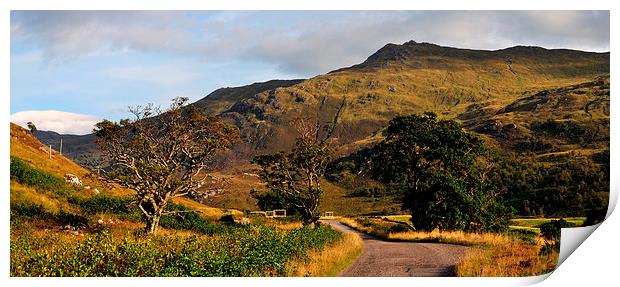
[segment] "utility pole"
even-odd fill
[[[53,146],[49,145],[49,156],[50,160],[52,156],[52,147]]]

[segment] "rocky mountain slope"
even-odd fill
[[[417,112],[432,111],[444,117],[461,119],[475,116],[476,107],[482,107],[483,113],[496,113],[519,99],[530,97],[545,90],[551,90],[590,82],[609,73],[609,53],[591,53],[568,50],[551,50],[535,47],[517,47],[495,51],[483,51],[459,49],[424,43],[409,42],[402,45],[387,44],[361,64],[315,77],[291,86],[272,89],[241,100],[220,115],[241,128],[244,139],[255,150],[271,151],[290,147],[296,134],[289,123],[295,118],[301,116],[317,116],[328,122],[342,102],[346,103],[335,135],[339,143],[345,145],[364,139],[380,130],[393,116]]]
[[[296,80],[271,80],[266,82],[254,83],[246,86],[221,88],[214,91],[205,97],[192,104],[210,114],[219,114],[229,109],[237,102],[259,93],[281,87],[288,87],[294,85],[303,81],[303,79],[298,79]]]

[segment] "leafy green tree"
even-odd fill
[[[287,209],[287,214],[291,214],[296,212],[295,207],[291,206],[284,197],[281,196],[278,192],[271,190],[266,191],[261,191],[256,189],[252,189],[250,194],[257,202],[258,207],[265,211],[279,209]]]
[[[498,202],[498,195],[486,183],[487,172],[493,167],[493,162],[483,155],[491,154],[479,138],[465,132],[454,120],[438,120],[434,113],[426,113],[422,115],[413,115],[397,117],[392,120],[387,128],[385,140],[375,146],[371,158],[371,172],[374,177],[385,182],[401,187],[406,193],[404,205],[412,211],[412,222],[417,230],[432,230],[436,228],[443,230],[498,230],[506,227],[508,209]]]
[[[502,193],[506,200],[505,204],[515,208],[521,215],[536,215],[553,217],[576,216],[590,216],[592,224],[603,219],[608,206],[609,192],[609,184],[608,159],[604,160],[602,164],[585,157],[575,157],[550,165],[534,161],[525,157],[512,154],[505,154],[489,173],[489,180],[493,185],[495,189]],[[605,210],[597,213],[596,210]]]
[[[131,189],[136,190],[136,203],[146,219],[146,234],[153,234],[157,232],[160,220],[163,215],[176,213],[179,211],[165,211],[172,198],[186,195],[202,186],[207,177],[206,173],[217,151],[229,148],[238,138],[238,130],[216,118],[205,114],[193,106],[186,106],[187,98],[176,98],[168,110],[162,111],[150,104],[145,107],[129,108],[135,117],[133,120],[123,119],[118,124],[107,120],[97,123],[95,131],[98,144],[112,165],[108,177]]]
[[[574,225],[568,222],[562,218],[558,220],[554,220],[549,222],[544,223],[539,226],[541,234],[545,240],[552,241],[556,241],[560,240],[561,230],[563,228],[573,227]]]

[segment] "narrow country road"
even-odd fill
[[[364,245],[362,254],[353,264],[341,272],[338,276],[349,277],[395,277],[418,276],[453,276],[455,266],[470,247],[456,245],[437,243],[393,242],[384,241],[380,239],[362,233],[348,227],[336,220],[324,220],[322,221],[329,224],[337,231],[348,233],[357,233],[362,237]]]

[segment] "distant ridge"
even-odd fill
[[[280,87],[288,87],[304,81],[304,79],[295,79],[291,80],[272,80],[264,82],[259,82],[244,86],[221,88],[214,91],[200,100],[196,101],[193,105],[204,110],[210,114],[218,114],[230,108],[238,101],[262,92]]]
[[[442,46],[436,44],[424,42],[419,43],[412,40],[404,43],[401,45],[389,43],[367,58],[363,63],[347,68],[336,70],[355,69],[377,67],[385,67],[389,62],[400,61],[404,63],[407,61],[414,61],[417,56],[427,57],[432,56],[444,57],[475,60],[502,59],[509,57],[529,57],[534,59],[538,58],[551,56],[558,57],[570,57],[574,56],[581,57],[590,57],[593,55],[609,56],[609,52],[589,52],[567,49],[548,49],[536,46],[526,46],[520,45],[502,49],[494,50],[487,50],[465,49]]]

